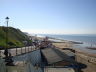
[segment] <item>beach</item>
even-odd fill
[[[82,45],[84,44],[78,44],[74,42],[66,41],[62,42],[61,43],[59,42],[53,43],[55,42],[51,43],[56,47],[62,50],[62,51],[66,48],[72,49],[78,52],[80,52],[84,54],[86,54],[90,56],[95,56],[96,58],[96,48],[89,47],[85,46]]]
[[[96,58],[95,60],[96,55],[91,53],[92,52],[83,51],[77,48],[76,45],[79,46],[77,45],[83,45],[79,42],[72,41],[59,39],[53,38],[49,38],[48,40],[51,44],[52,42],[52,46],[48,48],[45,48],[46,51],[50,49],[51,51],[52,48],[51,47],[55,48],[53,49],[57,51],[58,50],[63,53],[70,57],[75,61],[79,63],[80,63],[84,64],[88,66],[88,68],[86,68],[82,71],[86,72],[90,72],[88,71],[90,68],[94,70],[93,72],[95,71],[96,64],[95,66],[96,62]],[[40,55],[38,51],[41,51],[39,50],[34,51],[27,53],[28,54],[23,54],[20,56],[15,56],[15,53],[16,55],[15,50],[17,49],[12,49],[11,52],[12,50],[12,55],[13,55],[16,57],[13,57],[13,58],[15,62],[14,62],[16,66],[12,67],[7,66],[7,67],[9,70],[9,72],[11,72],[11,70],[16,71],[14,70],[18,70],[18,68],[20,68],[19,71],[24,72],[25,69],[27,69],[27,65],[28,65],[28,69],[29,71],[29,67],[30,65],[32,69],[32,66],[30,64],[31,61],[30,60],[32,59],[33,66],[36,61],[38,62],[41,56]],[[45,37],[35,37],[39,42],[43,41]],[[33,50],[35,49],[32,47],[30,45],[30,47],[26,47],[27,49],[26,51],[28,51],[28,49],[29,48],[29,51],[31,51],[31,47],[32,49]],[[26,52],[25,51],[24,49],[26,48],[24,46],[22,49],[22,53]],[[21,49],[19,47],[18,50],[18,54],[21,53]],[[51,53],[47,54],[50,56]],[[56,52],[59,54],[61,53]],[[39,59],[35,58],[38,57]],[[81,46],[79,47],[82,48]]]

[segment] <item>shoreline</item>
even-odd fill
[[[82,42],[80,42],[67,40],[55,38],[51,38],[53,41],[53,43],[52,44],[56,46],[58,48],[62,49],[63,51],[64,48],[68,48],[76,50],[77,52],[81,52],[83,54],[90,56],[95,56],[96,58],[96,52],[95,51],[96,49],[95,48],[93,49],[92,47],[88,46],[82,46],[85,44]],[[75,45],[80,46],[82,48],[77,48],[79,47],[75,48]],[[50,37],[48,38],[50,39]],[[43,38],[44,38],[44,37],[43,36]],[[59,41],[58,42],[58,40],[59,40]],[[57,41],[57,42],[56,43],[56,41]],[[73,47],[74,47],[74,48],[73,49]],[[90,48],[87,48],[88,47]]]
[[[46,36],[37,36],[37,38],[45,39],[43,38],[48,37],[51,41],[56,42],[57,41],[61,43],[66,41],[71,42],[75,44],[83,44],[83,42],[79,41],[70,40],[66,40],[58,38]]]

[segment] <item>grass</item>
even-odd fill
[[[0,26],[0,48],[5,48],[6,46],[7,45],[9,47],[7,48],[18,47],[23,47],[24,46],[24,42],[22,41],[27,41],[30,45],[31,43],[31,42],[28,37],[28,36],[18,29],[17,29],[10,27],[9,26],[8,30],[6,29],[8,28]],[[8,42],[6,45],[6,32],[7,30],[8,32]]]

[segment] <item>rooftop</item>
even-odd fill
[[[71,68],[44,68],[44,72],[76,72]]]

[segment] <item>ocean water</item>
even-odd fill
[[[73,46],[73,48],[78,49],[82,51],[87,52],[92,54],[96,54],[96,50],[88,49],[86,48],[89,47],[95,47],[96,49],[96,35],[57,35],[45,34],[41,34],[42,37],[45,37],[46,36],[55,38],[65,40],[79,42],[83,42],[83,44],[77,44]]]
[[[79,35],[81,34],[77,35],[56,35],[46,34],[42,34],[42,36],[46,36],[60,39],[67,40],[71,41],[82,42],[87,45],[89,45],[92,46],[90,45],[96,46],[96,35]]]

